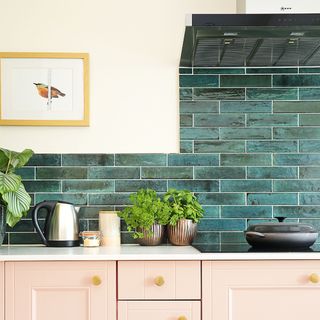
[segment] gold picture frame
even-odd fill
[[[0,126],[89,126],[89,53],[52,53],[30,52],[0,52]]]

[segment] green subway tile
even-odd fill
[[[194,74],[243,74],[245,73],[245,69],[243,68],[194,68]]]
[[[271,139],[271,128],[221,128],[220,131],[220,139],[225,140],[233,139],[236,140],[240,140],[265,139]]]
[[[77,205],[83,205],[87,204],[87,198],[86,194],[82,193],[73,193],[75,194],[69,193],[37,193],[35,197],[35,203],[37,203],[41,202],[45,200],[52,201],[64,201],[73,203]]]
[[[218,87],[219,85],[219,76],[213,75],[180,75],[179,80],[179,86],[182,87]]]
[[[299,100],[320,100],[320,88],[300,88],[299,95]]]
[[[235,232],[221,232],[221,244],[226,244],[230,243],[239,244],[247,244],[245,237],[244,232],[239,232],[233,231]]]
[[[192,74],[192,68],[179,68],[179,74]]]
[[[185,89],[180,88],[179,90],[179,94],[180,100],[192,100],[192,89],[187,88],[189,89],[183,88]]]
[[[218,113],[219,111],[219,102],[217,101],[181,101],[180,104],[180,113]]]
[[[320,179],[320,167],[300,167],[299,170],[299,178],[302,179]]]
[[[309,128],[295,127],[293,128],[274,128],[273,131],[274,139],[315,139],[319,138],[320,140],[320,128]]]
[[[193,99],[196,100],[245,100],[245,89],[233,88],[235,89],[218,88],[220,89],[202,88],[196,88],[194,89],[193,90]]]
[[[303,140],[299,141],[299,148],[300,152],[312,153],[316,152],[320,153],[320,140]]]
[[[204,218],[219,218],[219,206],[202,206],[204,210]]]
[[[247,194],[247,201],[248,205],[256,206],[257,205],[297,205],[298,203],[298,195],[293,193],[287,193],[289,194],[283,193],[250,193],[252,194]]]
[[[113,166],[114,164],[114,155],[110,154],[63,154],[62,157],[62,165],[65,166]]]
[[[115,157],[115,165],[118,166],[165,166],[166,164],[167,158],[166,154],[116,154]]]
[[[223,87],[238,87],[236,88],[243,87],[271,87],[271,75],[230,75],[232,76],[226,75],[221,75],[220,78],[220,86]]]
[[[320,231],[320,219],[301,219],[300,222],[305,224],[312,225],[319,233]],[[317,241],[318,243],[319,241],[319,237]]]
[[[89,197],[89,204],[92,205],[124,205],[131,204],[130,199],[129,200],[130,193],[109,193],[105,194],[90,194]]]
[[[282,73],[280,74],[293,73],[298,73],[298,68],[247,68],[246,70],[247,74],[275,74]]]
[[[278,221],[275,219],[269,219],[263,218],[261,219],[255,218],[251,219],[248,219],[247,222],[248,226],[256,224],[267,223],[275,223]],[[289,222],[287,219],[286,222]]]
[[[163,168],[159,167],[145,167],[147,168],[142,168],[141,177],[145,179],[192,179],[193,177],[193,168],[191,167],[167,167]]]
[[[27,192],[60,192],[61,190],[61,185],[60,181],[49,181],[35,180],[33,181],[25,181],[23,182]]]
[[[275,206],[273,210],[274,210],[274,216],[290,217],[294,217],[298,218],[303,217],[320,217],[320,213],[319,206]]]
[[[189,190],[193,192],[218,192],[219,190],[219,182],[215,180],[190,180],[186,181],[182,180],[170,180],[168,183],[168,189],[172,188],[180,190]]]
[[[271,154],[221,154],[221,165],[224,166],[271,166],[272,163]]]
[[[61,164],[61,155],[59,154],[34,154],[27,164],[27,166],[60,166]]]
[[[279,89],[277,88],[248,88],[246,91],[246,96],[248,100],[298,100],[298,89],[294,88]]]
[[[96,206],[92,207],[88,206],[84,206],[80,208],[79,217],[82,219],[99,219],[99,211],[115,211],[114,208],[114,206]]]
[[[213,232],[207,231],[209,232],[201,231],[199,232],[197,232],[196,236],[193,242],[193,244],[200,244],[217,243],[215,244],[220,243],[220,239],[219,232]]]
[[[245,203],[245,193],[200,193],[196,195],[199,201],[202,205],[244,205]]]
[[[98,193],[109,192],[113,192],[115,189],[114,185],[114,181],[106,180],[66,180],[62,181],[62,191],[65,192],[72,192],[70,193],[77,192]]]
[[[218,139],[219,135],[219,129],[215,128],[181,128],[180,131],[180,139],[183,140],[197,140],[214,139]]]
[[[121,232],[121,244],[136,244],[136,240],[132,237],[131,233],[127,232]]]
[[[301,114],[299,120],[300,118],[300,126],[320,126],[320,114]]]
[[[298,124],[298,115],[290,114],[251,114],[247,116],[247,126],[250,127],[280,126],[297,126]]]
[[[320,106],[319,101],[274,101],[273,112],[276,113],[320,113]]]
[[[277,180],[275,181],[274,182],[274,191],[277,192],[319,192],[320,190],[320,180]]]
[[[35,179],[35,168],[31,167],[25,167],[21,168],[18,168],[15,173],[18,175],[20,175],[23,180],[27,180],[25,179],[31,180]]]
[[[297,141],[293,140],[289,141],[247,141],[247,152],[267,153],[271,152],[272,153],[282,152],[283,153],[287,152],[289,153],[298,151],[298,145]]]
[[[193,125],[193,115],[191,114],[180,114],[180,127],[192,127]]]
[[[274,165],[285,166],[319,166],[320,164],[320,154],[275,154],[274,157]]]
[[[8,226],[6,226],[6,232],[32,232],[34,231],[34,227],[33,223],[31,219],[27,219],[29,220],[21,220],[12,228]]]
[[[192,153],[193,151],[193,141],[180,141],[180,153]]]
[[[54,179],[52,180],[59,179],[86,179],[87,177],[87,168],[74,167],[70,167],[48,168],[43,168],[41,167],[36,169],[36,175],[37,179]]]
[[[270,113],[272,109],[272,102],[270,101],[221,101],[221,105],[220,107],[221,113]]]
[[[299,194],[300,204],[303,205],[320,205],[320,193],[301,193]]]
[[[260,180],[254,179],[256,180],[222,180],[221,183],[221,191],[224,192],[267,192],[272,191],[272,181],[270,180]]]
[[[246,229],[246,224],[244,219],[203,219],[199,222],[198,226],[198,230],[201,231],[242,231]]]
[[[10,244],[12,245],[25,244],[23,245],[30,244],[42,244],[42,242],[39,235],[36,233],[24,233],[20,232],[22,233],[10,233]]]
[[[298,177],[298,169],[295,167],[250,167],[246,170],[248,170],[247,175],[248,179],[297,179]]]
[[[297,75],[274,75],[273,78],[273,86],[276,87],[312,87],[316,86],[316,87],[320,85],[320,75],[303,75],[299,74]]]
[[[243,167],[197,167],[193,170],[195,170],[195,179],[245,179],[246,175],[245,168]]]
[[[245,114],[241,115],[237,114],[233,115],[229,114],[220,115],[200,114],[196,114],[194,117],[194,126],[197,127],[241,127],[245,126]]]
[[[320,73],[320,68],[318,67],[300,67],[299,72],[300,73]]]
[[[167,190],[167,181],[165,180],[147,180],[149,181],[141,180],[116,180],[115,185],[115,192],[135,192],[142,188],[147,189],[154,189],[155,191],[162,192],[166,192]]]
[[[88,178],[91,179],[139,179],[140,177],[140,168],[128,167],[91,167],[93,168],[88,168]]]
[[[221,209],[221,217],[224,218],[267,218],[272,217],[272,207],[270,206],[223,206]]]
[[[213,154],[208,155],[204,154],[169,154],[168,157],[168,165],[171,166],[218,166],[219,164],[219,155]]]
[[[245,152],[245,141],[194,141],[194,152],[197,153],[240,153]]]

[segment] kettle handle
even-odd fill
[[[47,211],[46,220],[46,224],[47,222],[48,216],[55,206],[57,202],[55,201],[43,201],[35,206],[33,209],[32,214],[32,220],[36,230],[40,237],[43,243],[43,244],[48,245],[48,242],[44,235],[44,234],[39,225],[38,220],[38,213],[40,209],[45,208]]]

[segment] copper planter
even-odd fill
[[[150,235],[147,233],[149,232],[143,229],[139,229],[139,232],[141,232],[145,235],[144,236],[143,238],[138,238],[137,241],[140,245],[145,246],[155,246],[160,245],[163,241],[164,240],[165,228],[163,225],[155,224],[154,224],[151,226],[151,230],[152,234]]]
[[[192,221],[193,220],[187,219],[181,219],[183,220],[179,220],[175,226],[168,225],[168,237],[171,244],[179,246],[184,246],[191,245],[194,238],[197,232],[197,224]]]

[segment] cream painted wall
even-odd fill
[[[0,127],[0,146],[18,150],[28,147],[36,152],[87,153],[99,152],[104,153],[134,153],[147,152],[162,153],[178,152],[178,66],[184,31],[186,13],[226,13],[235,12],[235,0],[65,0],[30,0],[26,1],[16,0],[0,0],[0,51],[63,52],[88,52],[90,56],[90,127]]]

